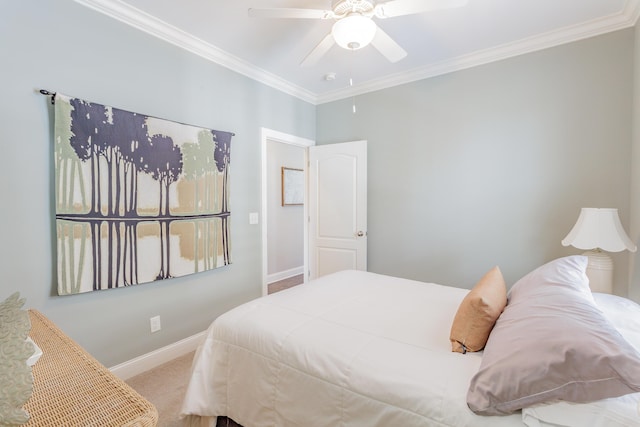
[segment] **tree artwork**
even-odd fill
[[[152,117],[57,94],[55,98],[54,165],[55,169],[58,293],[63,295],[121,287],[171,278],[217,268],[231,263],[229,195],[229,169],[231,133],[195,127]]]

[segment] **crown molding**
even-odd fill
[[[315,104],[317,99],[317,95],[274,74],[262,69],[194,36],[120,0],[74,0],[78,3],[133,27],[174,45],[271,87],[307,102]]]
[[[307,102],[317,105],[347,98],[473,67],[533,52],[634,26],[640,17],[640,0],[627,0],[621,12],[578,25],[571,26],[514,42],[422,67],[384,77],[348,88],[330,92],[320,95],[307,90],[216,47],[206,42],[119,0],[74,0],[78,3],[204,58],[266,85]]]

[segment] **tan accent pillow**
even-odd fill
[[[463,353],[468,351],[475,352],[482,350],[496,321],[506,306],[507,300],[507,294],[506,285],[500,269],[496,266],[486,273],[462,301],[458,309],[452,324],[450,335],[450,340],[452,344],[452,351]]]

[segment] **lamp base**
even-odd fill
[[[612,282],[613,278],[613,261],[610,256],[600,250],[595,249],[584,252],[583,255],[588,256],[588,265],[586,270],[586,274],[589,280],[589,285],[592,292],[609,293],[613,293],[613,286]]]

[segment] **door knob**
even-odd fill
[[[358,236],[356,237],[362,237],[366,234],[362,231],[358,231],[356,235]]]

